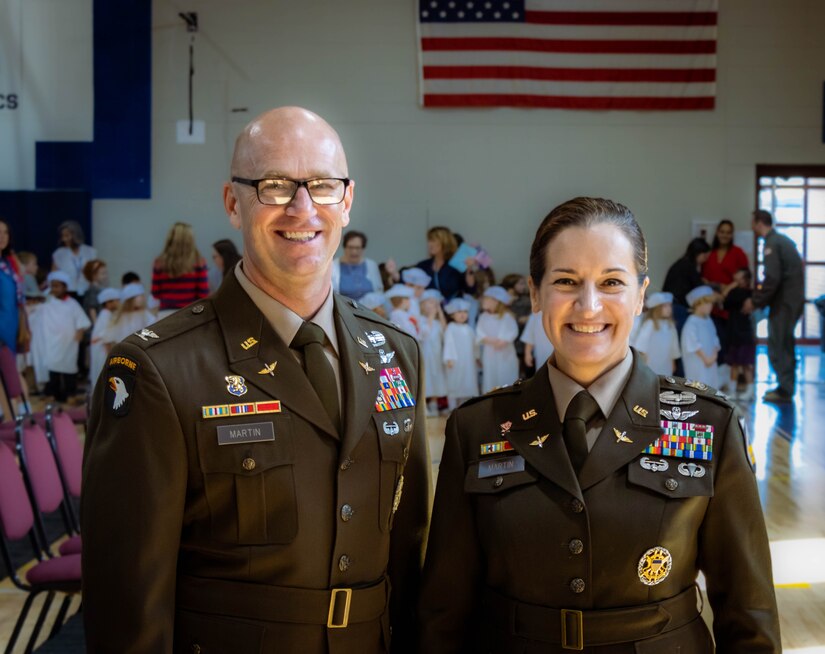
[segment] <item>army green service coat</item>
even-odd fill
[[[751,654],[781,651],[767,536],[745,438],[732,406],[712,389],[703,391],[659,378],[635,356],[631,376],[577,478],[569,461],[545,364],[532,379],[467,403],[450,416],[439,477],[426,560],[421,602],[421,653],[561,653],[569,650],[530,634],[560,630],[558,615],[544,608],[584,611],[584,651],[602,654],[706,654],[714,649],[703,619],[690,617],[681,628],[635,641],[588,647],[587,612],[653,604],[691,591],[700,570],[704,572],[714,616],[713,630],[719,652]],[[644,455],[643,450],[660,436],[660,411],[674,408],[658,401],[661,391],[694,392],[696,401],[679,409],[699,411],[688,420],[715,426],[712,461]],[[669,574],[655,586],[642,583],[638,565],[645,552],[658,546],[668,549],[673,560]],[[495,458],[506,462],[517,456],[524,457],[524,470],[483,477],[484,462]],[[514,450],[481,455],[483,445],[506,439]],[[679,464],[701,464],[704,474],[694,467],[692,478],[678,472]],[[669,620],[664,613],[653,620],[655,633]],[[498,598],[488,609],[490,595]],[[512,610],[511,599],[522,604]],[[533,618],[548,615],[550,622]]]
[[[387,322],[338,295],[334,307],[341,367],[343,434],[337,433],[301,367],[231,274],[216,293],[114,346],[93,399],[84,464],[82,507],[83,557],[83,610],[89,652],[123,653],[376,653],[390,650],[390,627],[395,631],[394,653],[414,643],[414,612],[429,514],[430,482],[423,404],[380,412],[376,407],[380,373],[393,367],[399,369],[413,398],[423,397],[417,343]],[[369,598],[354,594],[347,628],[327,628],[327,612],[331,588],[369,589]],[[337,595],[333,625],[343,621],[344,594]],[[226,410],[245,411],[243,404],[257,406],[254,413],[222,415]],[[391,585],[390,609],[383,608]]]

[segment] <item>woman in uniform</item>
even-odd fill
[[[553,653],[576,650],[597,654],[703,654],[715,651],[711,633],[702,618],[696,578],[703,571],[713,615],[715,647],[726,654],[780,652],[780,641],[768,543],[742,419],[719,393],[703,384],[654,374],[627,345],[634,317],[640,313],[648,283],[646,243],[632,213],[622,205],[603,199],[577,198],[555,208],[539,226],[530,254],[530,286],[533,311],[543,311],[543,326],[556,351],[532,379],[470,401],[454,412],[448,423],[428,547],[421,602],[421,652]]]

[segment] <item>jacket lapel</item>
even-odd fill
[[[275,332],[233,274],[228,274],[213,298],[217,317],[224,339],[230,369],[274,399],[280,400],[284,406],[308,421],[332,437],[338,439],[338,434],[303,370],[288,347]],[[275,363],[275,369],[268,373],[266,367]]]
[[[523,383],[515,414],[507,419],[513,422],[510,432],[507,436],[515,450],[543,476],[575,497],[582,499],[582,494],[564,444],[561,425],[556,408],[545,363],[532,378]],[[548,435],[541,446],[531,444],[544,435]],[[501,400],[510,399],[509,396],[502,396]]]
[[[579,473],[579,482],[583,491],[589,488],[630,462],[661,435],[659,411],[659,383],[658,376],[639,360],[638,356],[634,354],[634,360],[630,378],[606,421],[593,448],[587,457]],[[617,437],[614,429],[632,442],[627,442]]]

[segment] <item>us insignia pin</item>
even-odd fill
[[[258,375],[264,375],[269,374],[270,376],[274,376],[274,371],[277,365],[277,361],[272,361],[274,362],[267,364],[266,362],[263,369],[258,371]]]
[[[632,439],[626,436],[626,431],[620,431],[614,427],[613,430],[617,440],[616,441],[617,443],[621,442],[628,443],[633,443]]]
[[[160,337],[156,333],[146,327],[138,332],[134,334],[144,341],[148,341],[151,337],[151,339],[157,339]]]
[[[241,347],[245,350],[248,350],[258,343],[258,341],[253,337],[249,337],[241,343]]]
[[[668,576],[672,566],[672,557],[669,551],[665,547],[657,546],[646,551],[642,556],[638,563],[637,570],[640,581],[645,585],[652,586],[659,584]]]
[[[670,420],[675,420],[677,421],[685,419],[685,420],[698,414],[699,410],[686,411],[682,410],[679,405],[675,405],[670,410],[666,409],[660,409],[660,415]]]
[[[374,371],[375,369],[374,368],[370,366],[368,362],[363,362],[359,361],[359,365],[361,366],[365,373],[365,374],[369,374],[369,373]]]
[[[534,409],[530,409],[530,410],[522,414],[522,421],[526,421],[538,415],[536,410]]]
[[[648,414],[648,410],[644,408],[639,405],[635,405],[632,410],[639,415],[644,418],[646,418]]]
[[[539,448],[543,448],[543,445],[545,441],[549,438],[549,434],[545,434],[545,435],[540,436],[531,442],[530,443],[531,446],[538,446]]]
[[[227,384],[227,389],[232,395],[240,397],[247,393],[248,390],[245,384],[245,380],[242,376],[236,375],[229,375],[224,377]]]

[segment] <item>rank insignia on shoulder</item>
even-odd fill
[[[672,566],[672,557],[669,551],[660,545],[647,550],[638,562],[637,571],[640,580],[644,585],[653,586],[659,584],[668,576]]]
[[[105,395],[104,401],[113,415],[120,417],[127,415],[131,405],[131,399],[135,393],[136,375],[139,365],[130,358],[122,356],[111,356],[108,360]]]
[[[702,382],[691,380],[685,380],[684,383],[685,386],[696,389],[702,391],[708,390],[709,386]]]
[[[511,443],[505,440],[486,443],[482,443],[480,446],[480,454],[481,456],[509,451],[513,451],[513,447]]]
[[[663,391],[659,397],[660,403],[664,403],[672,405],[688,405],[696,403],[697,398],[696,394],[691,392],[685,392]]]
[[[543,445],[548,438],[549,438],[549,434],[545,434],[538,437],[529,443],[532,446],[538,446],[539,448],[543,448]]]
[[[714,427],[710,425],[704,425],[685,422],[676,422],[664,420],[660,423],[664,433],[643,451],[643,454],[649,454],[690,459],[712,460]]]
[[[660,409],[661,416],[670,420],[677,421],[690,418],[698,414],[699,410],[686,411],[682,410],[677,404],[670,409]]]
[[[227,383],[226,387],[229,393],[239,397],[247,393],[248,390],[245,381],[244,377],[237,375],[229,375],[224,378]]]
[[[632,439],[626,436],[627,431],[621,431],[614,427],[613,429],[616,440],[617,443],[621,442],[628,443],[633,443]]]
[[[379,390],[376,399],[375,405],[376,411],[381,412],[396,409],[415,406],[415,401],[411,394],[406,380],[403,375],[400,368],[385,368],[379,372]]]
[[[151,337],[151,339],[159,339],[159,336],[154,332],[147,328],[145,328],[134,334],[144,341],[148,341]]]

